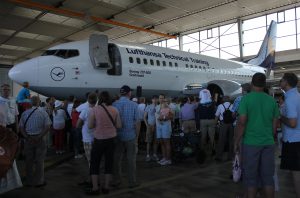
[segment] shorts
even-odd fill
[[[171,135],[171,122],[169,121],[164,121],[162,122],[158,122],[156,126],[156,138],[159,139],[170,139]]]
[[[182,121],[182,128],[184,129],[182,129],[184,133],[191,133],[196,131],[196,124],[195,120],[185,120],[187,121]]]
[[[300,142],[293,142],[291,143],[287,142],[283,142],[282,147],[282,154],[280,168],[282,169],[294,171],[300,171]]]
[[[147,129],[146,133],[146,137],[145,142],[150,143],[152,143],[154,139],[154,134],[155,136],[154,132],[155,134],[155,125],[150,125],[149,123]]]
[[[273,178],[275,170],[275,159],[274,154],[275,146],[273,145],[261,146],[256,146],[242,144],[242,166],[243,182],[246,187],[257,187],[274,186],[274,180]]]

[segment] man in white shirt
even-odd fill
[[[94,93],[90,93],[88,97],[88,101],[89,107],[86,108],[81,111],[79,117],[77,124],[77,128],[81,128],[82,126],[82,138],[85,154],[86,157],[88,161],[88,164],[90,164],[90,160],[92,145],[94,138],[93,133],[93,129],[89,129],[88,126],[88,118],[90,110],[90,109],[94,107],[97,101],[97,95]]]
[[[72,110],[74,103],[73,104],[74,100],[74,96],[71,95],[71,97],[70,95],[68,100],[67,107],[67,111],[69,115],[69,116],[72,120],[71,112],[72,114]]]
[[[233,154],[233,121],[234,121],[232,116],[231,107],[230,99],[228,96],[224,96],[223,99],[223,103],[219,105],[215,114],[215,120],[220,122],[219,140],[218,141],[216,157],[216,161],[222,161],[224,148],[226,144],[227,138],[228,136],[229,148],[228,160],[232,158]],[[231,119],[228,117],[231,116]]]
[[[6,120],[6,127],[11,129],[15,132],[18,133],[18,116],[19,114],[17,105],[15,100],[10,98],[9,99],[10,93],[10,85],[6,84],[4,84],[1,86],[1,90],[0,103],[4,105],[7,117]]]
[[[200,104],[207,104],[212,102],[211,95],[210,91],[207,89],[202,89],[199,93]]]

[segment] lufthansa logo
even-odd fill
[[[65,77],[65,72],[62,68],[58,67],[54,67],[51,71],[50,74],[51,78],[55,81],[62,81]]]

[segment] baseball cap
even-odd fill
[[[130,87],[126,85],[123,85],[120,89],[120,94],[123,94],[121,95],[125,94],[130,93],[128,92],[132,91]]]

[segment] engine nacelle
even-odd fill
[[[214,97],[217,92],[218,96],[228,96],[231,98],[235,98],[240,95],[241,95],[242,91],[241,84],[237,82],[228,80],[215,80],[208,82],[207,89],[210,90],[211,93],[213,97]]]

